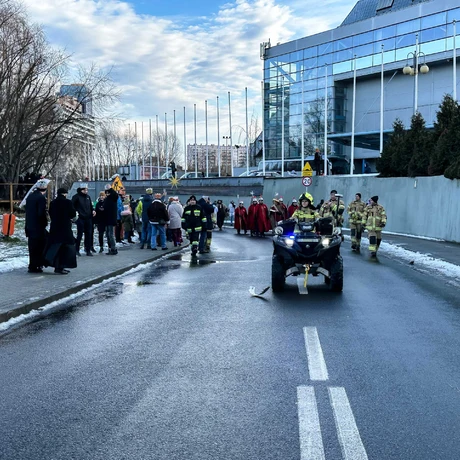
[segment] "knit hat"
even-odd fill
[[[337,194],[337,190],[330,190],[332,191],[329,193],[333,194],[331,193]]]
[[[152,194],[153,193],[153,189],[151,188],[147,188],[146,191],[147,194]]]
[[[283,197],[280,197],[279,200],[280,202],[284,202]]]
[[[193,200],[196,201],[196,196],[195,195],[191,195],[188,200],[189,201]]]
[[[65,188],[60,188],[57,190],[57,194],[59,195],[63,195],[68,193],[68,190]]]
[[[360,194],[359,192],[355,194],[360,197],[358,198],[361,198],[361,192]]]
[[[379,198],[378,196],[374,196],[370,198],[372,199],[371,200],[376,203],[377,203]]]
[[[293,198],[292,203],[297,203],[297,199],[295,198]]]
[[[261,197],[260,196],[259,201],[264,201],[263,197]]]

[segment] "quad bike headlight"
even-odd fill
[[[329,247],[330,243],[330,239],[328,238],[323,238],[321,241],[322,246],[325,247]]]
[[[282,235],[283,233],[283,227],[279,226],[277,226],[274,231],[276,235]]]
[[[286,246],[291,247],[294,245],[295,241],[295,240],[290,238],[286,238],[285,241]]]

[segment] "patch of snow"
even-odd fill
[[[380,253],[407,263],[413,262],[414,268],[428,270],[435,270],[442,275],[452,279],[452,281],[460,282],[460,266],[445,261],[441,259],[435,258],[427,254],[411,251],[403,248],[399,246],[382,241],[379,250],[379,255]],[[368,244],[368,238],[363,238],[361,243]],[[345,235],[345,240],[351,240],[350,236]]]

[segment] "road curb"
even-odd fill
[[[83,282],[77,286],[72,287],[65,290],[26,304],[15,307],[5,312],[0,312],[0,324],[6,322],[11,319],[38,309],[53,302],[57,301],[83,290],[91,287],[113,277],[121,275],[132,269],[137,267],[140,265],[152,262],[165,256],[180,251],[189,246],[189,242],[179,247],[170,248],[167,252],[159,252],[144,260],[124,266],[121,268]]]

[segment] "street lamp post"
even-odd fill
[[[403,70],[403,75],[410,75],[415,77],[414,86],[414,115],[418,112],[418,73],[425,74],[429,72],[429,68],[425,61],[425,53],[419,51],[419,47],[418,34],[416,36],[416,42],[415,51],[408,53],[407,58],[407,62]],[[408,60],[412,57],[413,61],[413,67],[408,64]],[[423,62],[419,67],[419,58],[423,57]]]

